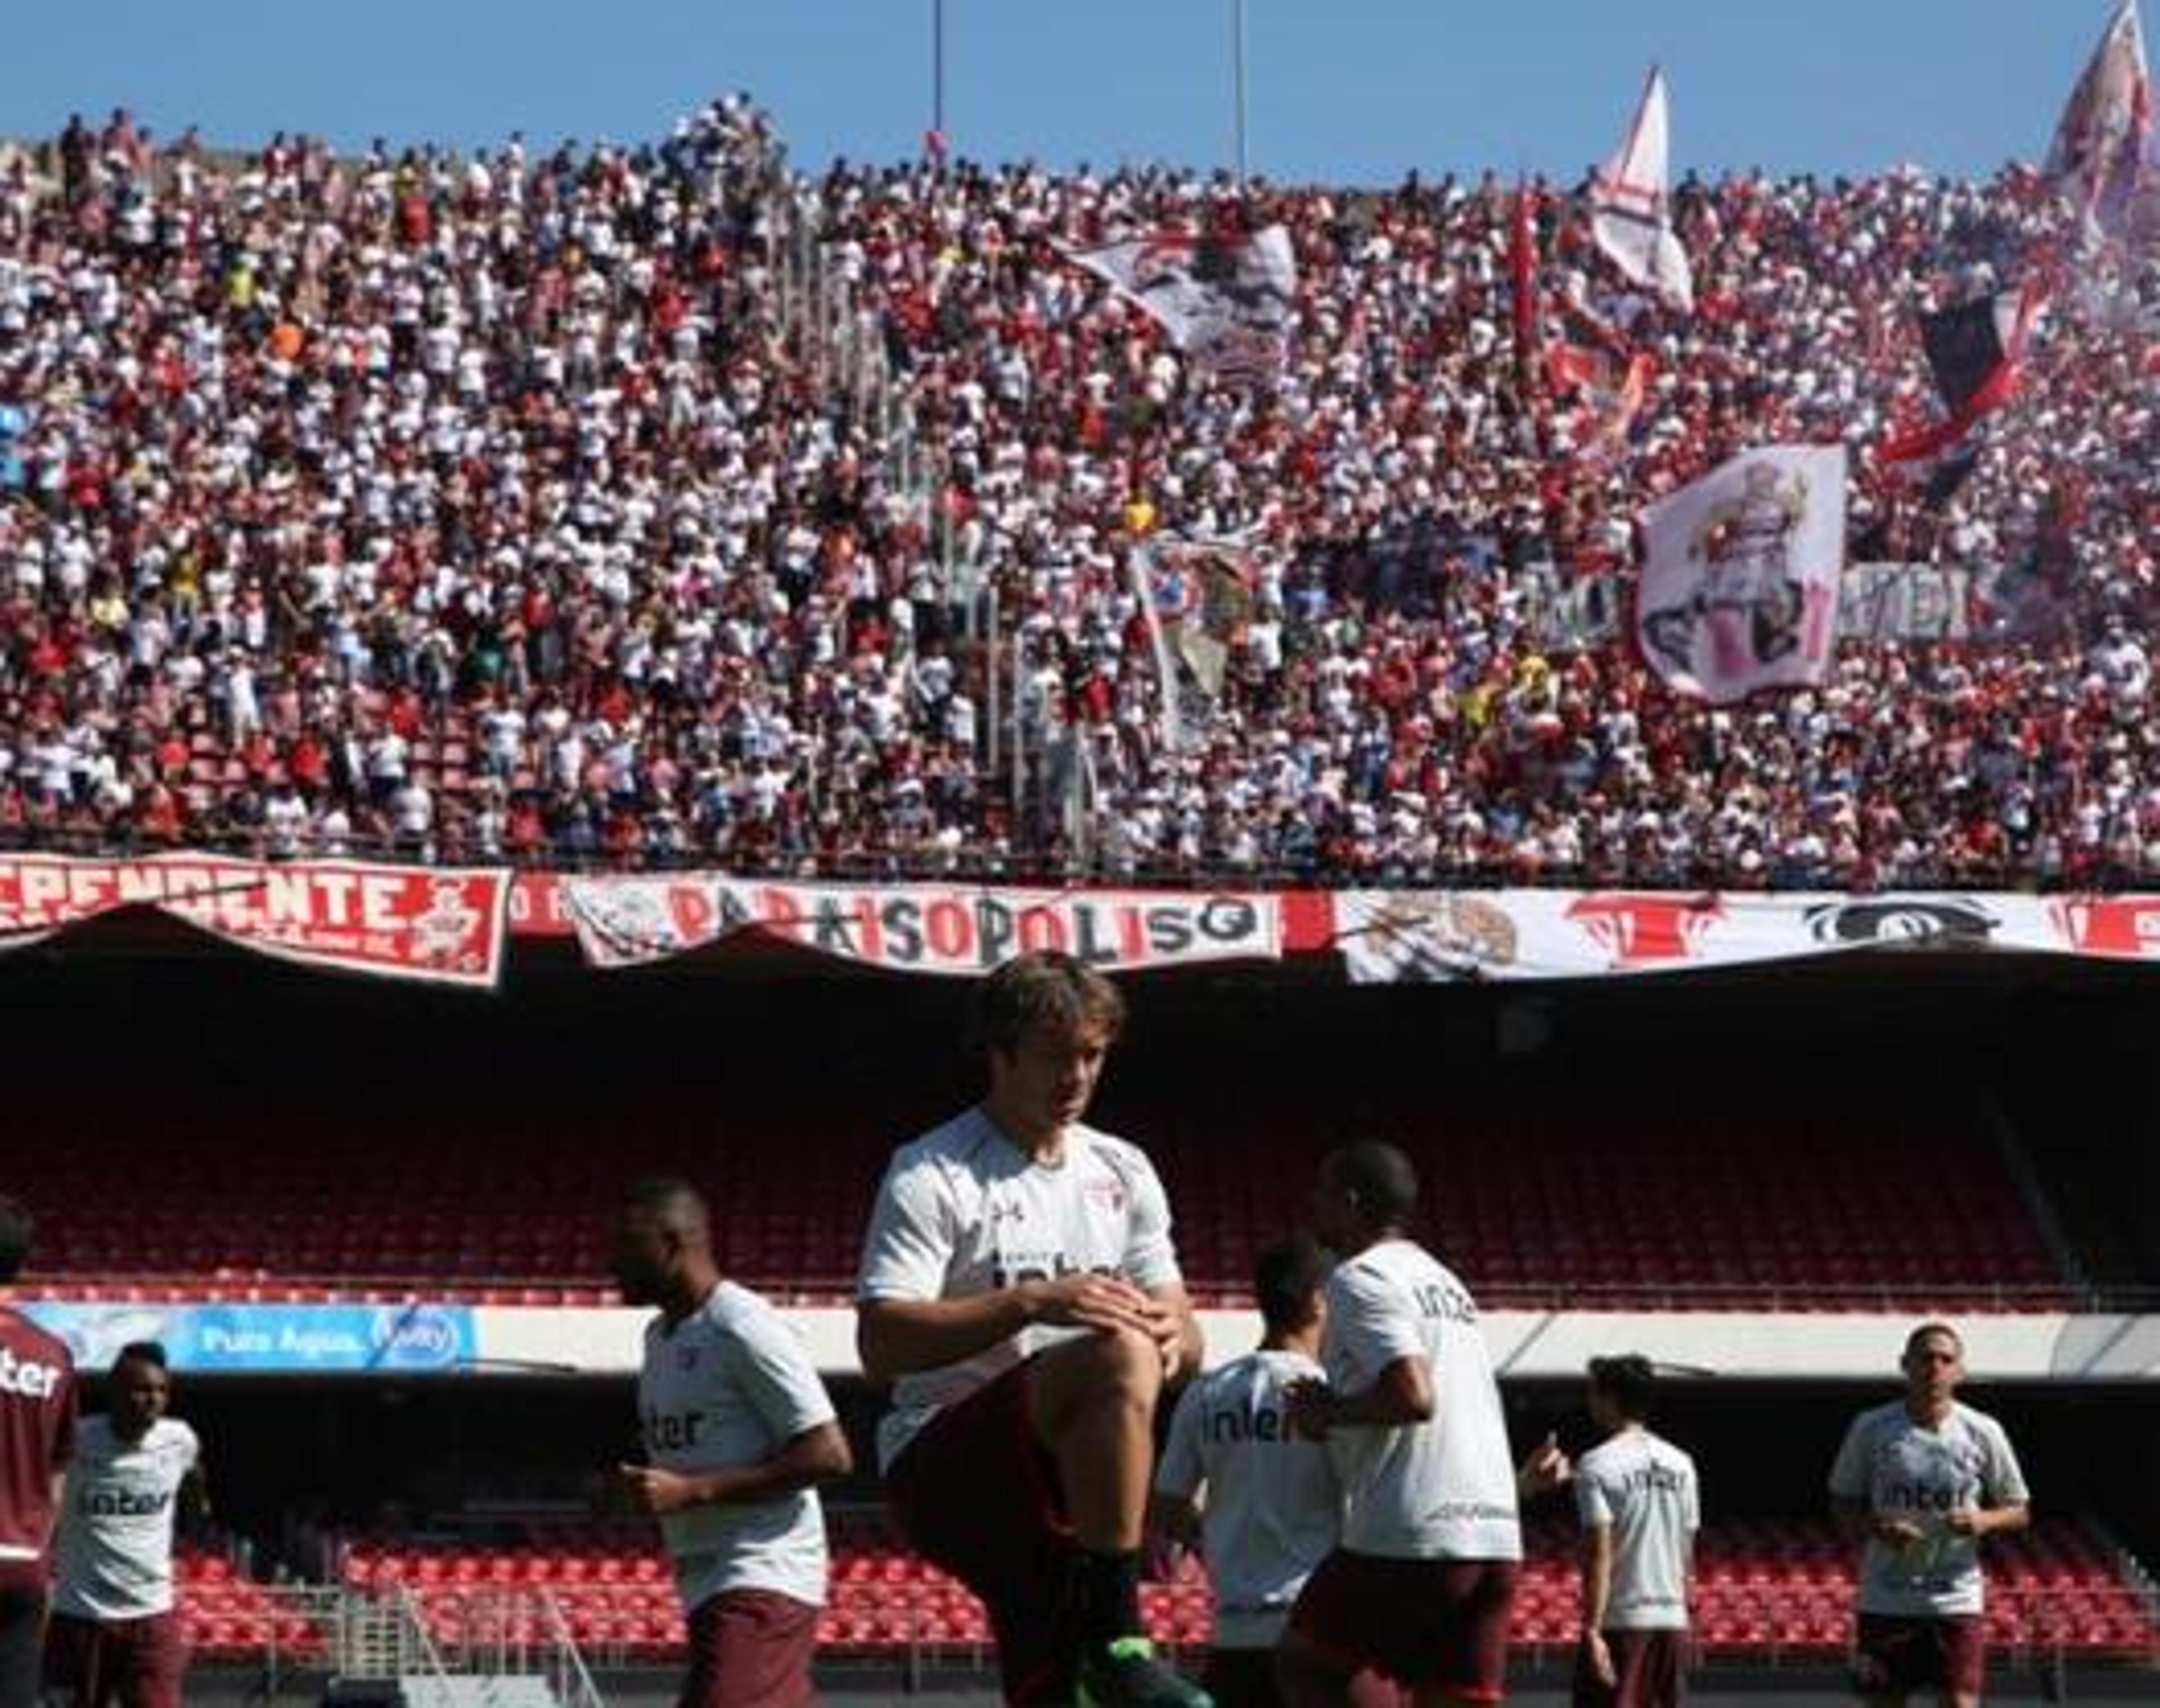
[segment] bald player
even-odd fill
[[[814,1699],[810,1669],[828,1573],[827,1539],[816,1484],[847,1475],[853,1459],[828,1396],[797,1334],[761,1296],[721,1276],[712,1251],[707,1207],[694,1189],[678,1179],[641,1181],[627,1193],[615,1236],[612,1271],[626,1303],[658,1307],[646,1333],[638,1397],[647,1463],[618,1467],[631,1504],[659,1519],[689,1626],[690,1670],[680,1699],[684,1708],[795,1708]]]

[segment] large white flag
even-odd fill
[[[2151,86],[2136,0],[2121,0],[2066,104],[2048,156],[2045,174],[2101,229],[2111,228],[2126,210],[2142,177],[2152,126]]]
[[[1644,657],[1675,691],[1724,704],[1763,688],[1820,683],[1831,660],[1837,630],[1846,513],[1846,459],[1843,447],[1773,446],[1742,454],[1643,514],[1645,558],[1637,594],[1637,634]]]
[[[1276,224],[1235,241],[1167,231],[1071,253],[1073,260],[1106,279],[1162,324],[1175,345],[1206,374],[1254,383],[1272,382],[1282,368],[1295,317],[1297,283],[1294,256],[1286,229]]]
[[[1669,124],[1666,90],[1661,70],[1653,67],[1632,125],[1617,153],[1600,169],[1593,182],[1591,226],[1595,242],[1632,281],[1656,291],[1684,311],[1693,309],[1692,273],[1687,257],[1671,225],[1668,188]]]

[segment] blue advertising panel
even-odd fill
[[[403,1373],[449,1370],[470,1363],[475,1356],[475,1332],[470,1308],[417,1301],[397,1305],[299,1305],[44,1301],[29,1300],[18,1308],[67,1343],[82,1368],[107,1368],[121,1346],[133,1341],[159,1341],[175,1370],[228,1373]]]

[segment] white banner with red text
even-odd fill
[[[122,860],[26,854],[0,857],[0,946],[21,947],[102,915],[132,907],[149,907],[242,947],[310,966],[475,988],[494,988],[501,975],[512,876],[506,870],[412,867],[344,861],[267,862],[194,854],[170,854]]]
[[[704,947],[745,929],[801,947],[890,970],[946,975],[979,975],[1022,951],[1064,951],[1104,970],[1133,970],[1222,961],[1280,958],[1284,947],[1280,896],[1194,891],[993,890],[945,885],[844,885],[735,880],[706,873],[671,875],[571,877],[561,880],[562,903],[589,963],[603,968],[639,965]]]
[[[1864,948],[1901,946],[1968,951],[1983,949],[2160,961],[2160,895],[2041,896],[2012,893],[1789,894],[1503,890],[1487,891],[1345,891],[1335,897],[1336,941],[1354,983],[1443,982],[1462,979],[1552,979],[1731,967]]]

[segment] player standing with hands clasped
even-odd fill
[[[1858,1582],[1855,1685],[1871,1708],[1895,1708],[1916,1692],[1931,1693],[1946,1708],[1975,1708],[1981,1700],[1986,1664],[1980,1541],[1987,1535],[2023,1529],[2029,1522],[2027,1486],[2007,1435],[1997,1420],[1959,1403],[1954,1396],[1965,1373],[1962,1340],[1949,1326],[1928,1322],[1911,1332],[1901,1359],[1907,1385],[1903,1399],[1864,1412],[1852,1421],[1828,1480],[1835,1515],[1847,1539],[1865,1543]]]

